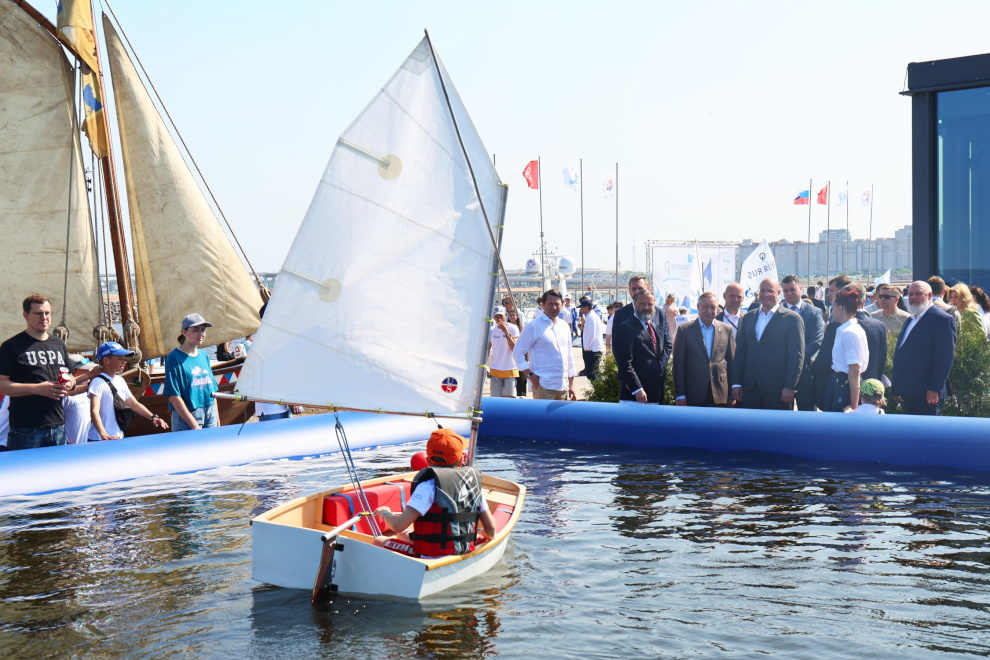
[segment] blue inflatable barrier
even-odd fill
[[[0,453],[0,496],[42,493],[80,488],[92,485],[165,474],[178,474],[226,466],[235,466],[263,460],[316,456],[339,451],[333,415],[314,415],[290,419],[137,437],[119,440],[4,452]],[[349,446],[353,449],[418,442],[424,444],[435,424],[422,417],[400,416],[346,412],[339,414],[347,435]],[[469,434],[470,424],[466,421],[447,422],[458,433]]]
[[[539,441],[588,442],[635,446],[705,449],[715,451],[761,451],[810,459],[879,462],[897,465],[958,468],[968,471],[990,471],[990,419],[772,411],[647,405],[631,403],[559,402],[501,398],[483,400],[484,419],[480,428],[481,437],[525,438]]]

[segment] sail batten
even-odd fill
[[[424,39],[390,80],[341,135],[281,272],[277,286],[238,382],[238,392],[249,398],[290,401],[311,405],[406,414],[471,417],[484,372],[478,360],[488,335],[480,331],[490,313],[489,288],[494,249],[484,209],[494,223],[501,217],[502,189],[481,139],[474,135],[466,152],[461,148],[428,42]],[[472,182],[467,158],[478,173],[479,189]]]
[[[261,298],[143,85],[112,24],[104,16],[104,31],[114,91],[124,166],[137,292],[141,347],[145,358],[166,355],[174,346],[182,318],[193,312],[199,313],[214,325],[208,338],[213,344],[249,335],[257,328]]]

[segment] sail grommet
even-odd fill
[[[378,173],[383,179],[390,180],[394,179],[400,175],[402,171],[402,163],[398,156],[390,154],[379,159],[377,169]]]
[[[342,287],[340,281],[335,278],[329,278],[321,283],[318,294],[321,300],[328,303],[336,301],[340,295]]]

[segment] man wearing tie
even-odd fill
[[[804,362],[796,396],[798,411],[814,411],[815,407],[812,383],[812,375],[811,366],[818,354],[822,342],[824,331],[824,322],[822,313],[817,307],[801,298],[801,281],[797,276],[789,275],[782,280],[781,284],[785,307],[797,313],[803,321],[804,333]]]
[[[732,373],[732,393],[737,403],[747,408],[792,410],[804,360],[804,328],[800,315],[779,305],[780,287],[774,278],[766,278],[759,285],[759,308],[750,311],[744,316],[736,338],[736,352]]]
[[[673,353],[673,378],[677,405],[703,406],[707,407],[724,406],[729,402],[728,374],[731,370],[735,351],[735,340],[730,326],[715,319],[717,304],[716,295],[710,291],[700,294],[697,304],[698,312],[697,319],[678,328]]]
[[[662,403],[667,364],[672,348],[672,342],[665,314],[656,308],[654,295],[647,289],[636,294],[634,300],[635,314],[621,323],[616,319],[613,331],[613,352],[615,356],[620,384],[620,400],[657,404]]]
[[[953,364],[956,338],[956,326],[951,316],[933,305],[931,288],[927,282],[917,280],[909,288],[907,307],[911,318],[905,322],[898,337],[894,357],[892,385],[895,392],[897,401],[901,402],[906,413],[922,415],[940,415],[942,404],[945,398],[947,378]]]

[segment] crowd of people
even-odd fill
[[[740,283],[729,283],[722,295],[704,291],[697,301],[697,318],[692,320],[669,294],[660,305],[645,276],[635,275],[628,281],[632,304],[612,303],[603,311],[586,295],[572,311],[569,298],[552,288],[539,297],[536,317],[524,327],[509,295],[495,311],[490,339],[492,396],[525,396],[527,383],[535,399],[575,400],[574,379],[578,374],[597,379],[601,357],[611,351],[615,358],[622,402],[662,404],[668,368],[672,369],[675,404],[689,406],[711,406],[834,412],[883,413],[889,394],[907,414],[939,415],[947,395],[958,331],[962,326],[990,337],[990,299],[982,289],[961,283],[950,287],[939,277],[916,281],[903,290],[887,282],[868,289],[845,275],[805,287],[800,278],[791,274],[779,282],[770,276],[760,283],[757,297],[748,310],[741,309],[746,295]],[[578,372],[570,342],[574,334],[581,338],[584,367]],[[894,338],[892,377],[883,374],[888,361],[888,337]]]
[[[131,392],[121,374],[134,359],[136,353],[113,341],[102,343],[91,357],[68,353],[64,340],[48,332],[52,322],[51,303],[44,295],[34,294],[24,300],[22,305],[26,328],[0,345],[0,451],[121,439],[135,415],[145,418],[157,429],[179,431],[219,426],[216,402],[212,395],[219,389],[204,344],[208,328],[214,326],[197,313],[190,314],[182,320],[176,347],[165,358],[164,392],[171,418],[167,421],[141,403]],[[289,417],[300,409],[276,404],[259,404],[255,407],[260,421]],[[250,340],[241,345],[245,353],[250,347]]]

